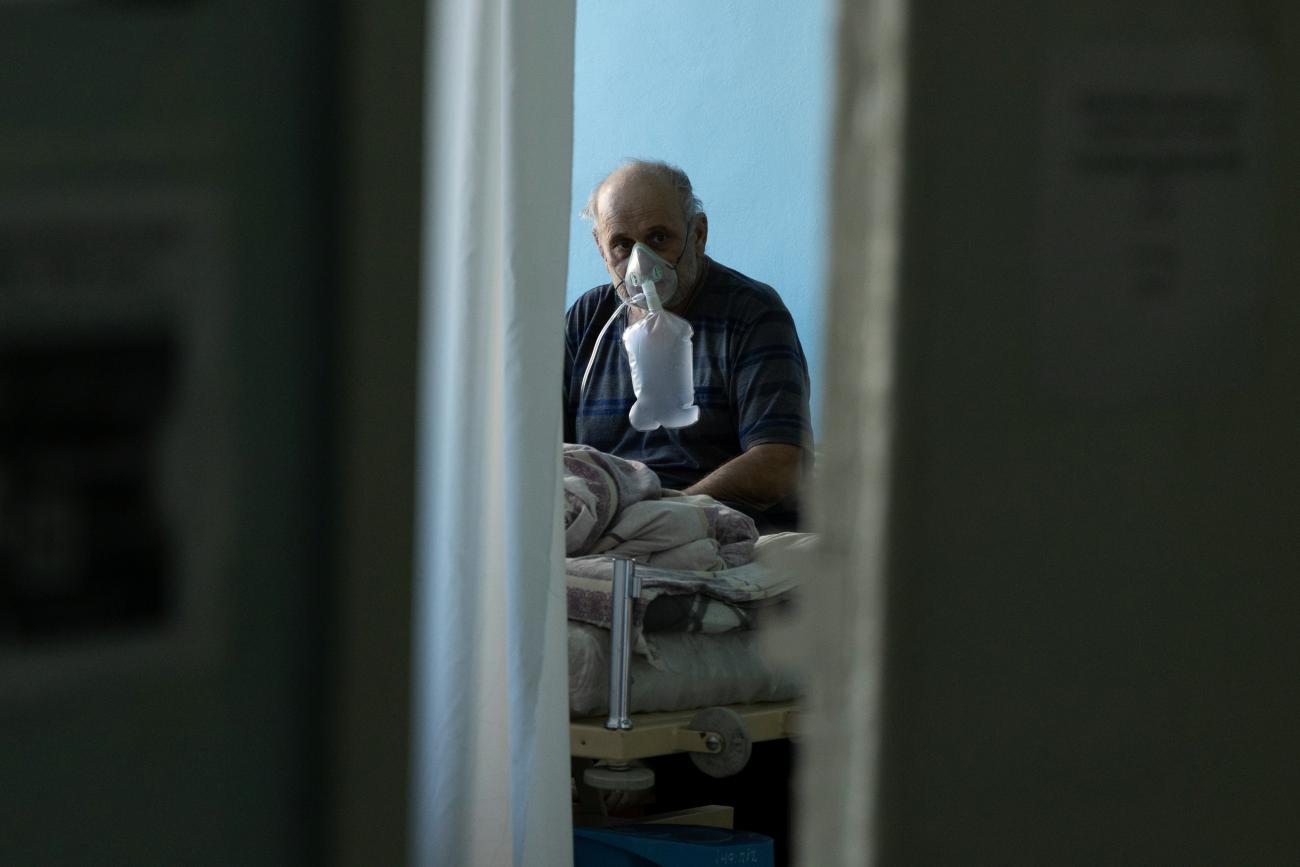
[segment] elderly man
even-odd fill
[[[635,160],[622,165],[595,187],[582,214],[593,221],[593,238],[613,282],[588,291],[567,311],[564,399],[566,440],[647,464],[666,487],[711,496],[751,514],[763,529],[790,529],[797,522],[796,495],[804,451],[810,443],[809,384],[806,361],[791,316],[774,289],[709,259],[705,254],[709,223],[684,171],[664,163]],[[626,295],[623,282],[630,254],[639,241],[676,267],[678,288],[665,307],[692,325],[695,399],[700,409],[699,421],[690,427],[643,432],[632,429],[627,414],[635,399],[628,364],[622,344],[622,331],[646,313],[637,306],[628,306],[597,346],[598,335]],[[594,351],[595,359],[585,394],[580,393],[582,378]]]

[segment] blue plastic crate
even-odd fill
[[[734,867],[773,867],[773,842],[771,838],[752,832],[686,825],[637,824],[603,828],[574,828],[574,867]]]

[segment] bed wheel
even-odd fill
[[[583,770],[583,781],[594,789],[636,791],[648,789],[653,787],[655,776],[652,770],[639,764],[611,764],[596,764]]]
[[[715,707],[702,710],[695,714],[687,728],[693,731],[709,732],[718,735],[717,749],[712,749],[708,752],[690,752],[690,758],[699,770],[712,777],[723,778],[736,774],[745,767],[751,755],[752,745],[744,720],[740,715],[726,707]]]

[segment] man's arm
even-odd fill
[[[719,500],[740,503],[759,510],[767,509],[776,504],[793,498],[797,491],[800,479],[802,450],[798,446],[781,443],[762,443],[754,446],[721,466],[686,490],[686,494],[707,494]]]

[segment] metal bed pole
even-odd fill
[[[635,571],[635,560],[628,558],[612,557],[612,601],[609,706],[609,714],[604,727],[611,730],[629,730],[634,726],[628,715],[629,703],[632,610],[633,602],[640,594],[640,580]]]

